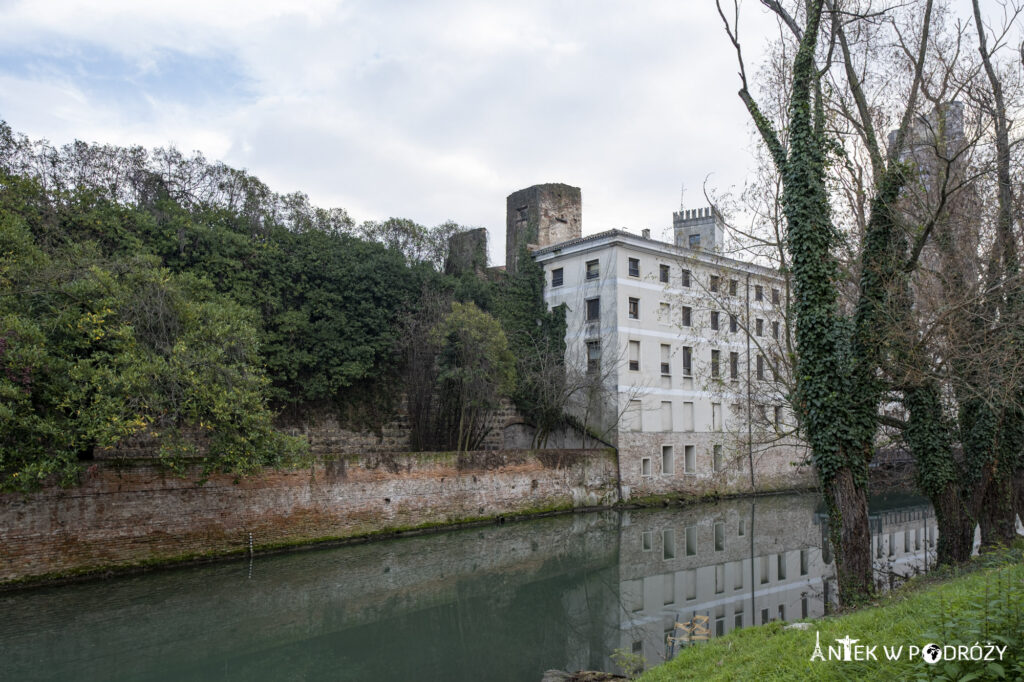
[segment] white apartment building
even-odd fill
[[[797,441],[783,436],[792,425],[782,383],[772,379],[785,371],[780,360],[785,342],[785,283],[775,270],[719,255],[725,229],[721,217],[711,208],[674,213],[674,244],[651,239],[647,229],[641,236],[619,229],[583,237],[579,232],[553,244],[545,222],[555,223],[559,237],[566,237],[565,225],[580,225],[578,204],[579,190],[562,185],[540,185],[509,196],[509,248],[525,242],[545,275],[544,298],[549,307],[566,306],[566,360],[577,376],[588,375],[603,388],[600,410],[590,403],[572,408],[590,427],[618,448],[622,480],[633,495],[673,492],[725,492],[751,489],[751,461],[756,489],[792,487],[810,481],[810,468],[791,465],[804,457]],[[559,192],[553,201],[545,205],[545,194]]]

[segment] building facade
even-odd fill
[[[569,380],[580,383],[570,410],[593,431],[618,448],[622,480],[632,495],[684,492],[699,493],[794,487],[811,481],[810,468],[792,464],[804,460],[801,444],[791,436],[793,417],[785,401],[787,372],[784,363],[786,339],[784,280],[772,269],[723,256],[724,222],[712,207],[680,212],[673,215],[674,244],[652,239],[648,230],[639,235],[619,229],[583,237],[578,219],[570,232],[565,221],[544,222],[543,216],[556,214],[542,206],[519,206],[523,201],[551,194],[532,188],[513,194],[516,214],[542,216],[529,236],[536,241],[526,246],[545,273],[545,301],[550,308],[565,305],[567,322],[566,355]],[[558,205],[558,212],[580,216],[580,209]]]

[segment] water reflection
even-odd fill
[[[706,615],[711,637],[758,622],[822,615],[834,592],[830,558],[822,553],[822,516],[815,495],[798,495],[732,501],[686,508],[574,515],[349,547],[274,556],[52,588],[0,593],[0,679],[285,680],[539,680],[545,669],[613,669],[609,656],[616,648],[640,653],[653,665],[676,653],[680,645],[666,640],[675,623]],[[880,579],[924,569],[933,548],[935,527],[930,508],[916,499],[880,500],[871,518]]]

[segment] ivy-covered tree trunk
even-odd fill
[[[953,564],[965,561],[971,556],[975,524],[961,496],[961,474],[952,455],[952,435],[944,415],[938,388],[934,382],[929,381],[904,390],[904,403],[909,415],[904,437],[915,459],[918,488],[931,500],[936,515],[938,534],[937,560],[939,564]]]

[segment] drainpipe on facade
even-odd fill
[[[748,439],[748,457],[750,469],[752,492],[756,492],[754,468],[752,449],[752,414],[751,391],[751,343],[750,320],[750,273],[747,273],[745,279],[746,335],[746,365],[747,395]]]

